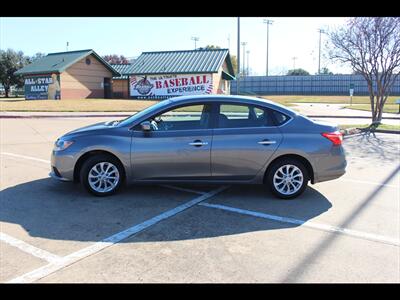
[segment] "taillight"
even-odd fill
[[[339,131],[334,131],[336,132],[326,133],[327,132],[322,133],[322,137],[323,136],[328,139],[335,145],[340,145],[342,144],[343,136]]]

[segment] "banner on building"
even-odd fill
[[[25,77],[24,83],[25,91],[25,99],[30,100],[40,100],[51,99],[55,100],[57,99],[61,99],[60,78],[58,74],[52,74],[50,75],[41,75],[31,76]]]
[[[130,97],[138,99],[164,99],[177,96],[188,95],[210,94],[213,89],[212,74],[184,74],[180,75],[132,75],[130,79]]]

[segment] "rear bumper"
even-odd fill
[[[314,183],[327,181],[331,180],[336,179],[342,176],[346,173],[346,169],[347,163],[344,152],[342,147],[334,147],[330,154],[321,158],[319,158],[315,165],[314,179]]]

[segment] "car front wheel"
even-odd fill
[[[303,164],[299,161],[294,159],[283,159],[274,163],[271,167],[268,173],[266,182],[270,189],[273,194],[282,199],[291,199],[296,197],[303,193],[308,184],[309,176],[307,170]]]
[[[97,155],[90,158],[83,164],[81,171],[81,181],[85,188],[91,193],[97,196],[108,196],[115,193],[119,188],[123,179],[123,170],[118,160],[113,157],[106,155]]]

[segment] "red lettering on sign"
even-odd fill
[[[194,77],[190,77],[190,84],[193,85],[195,84],[195,80]]]
[[[182,84],[183,86],[187,86],[188,84],[188,78],[182,78]]]
[[[155,83],[156,87],[156,89],[158,89],[162,88],[162,85],[160,81],[156,81]]]

